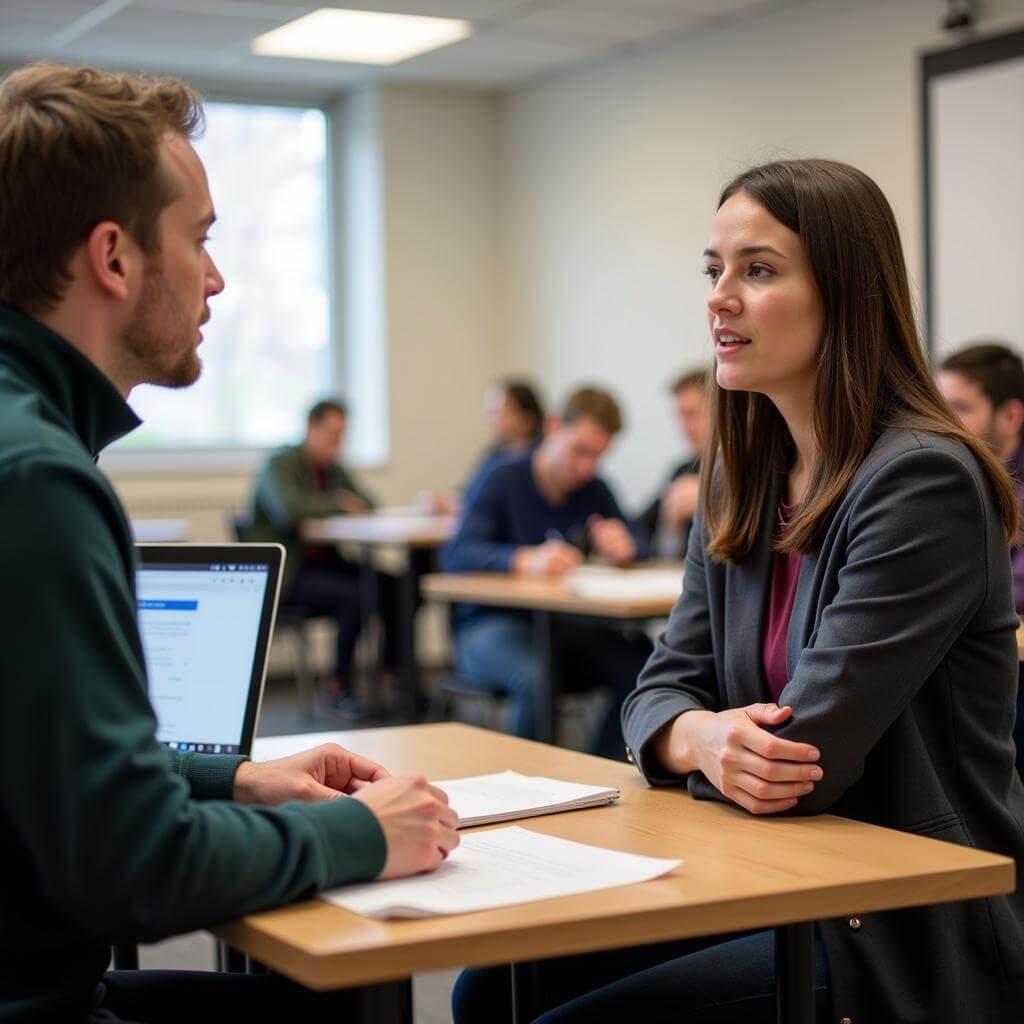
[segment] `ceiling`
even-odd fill
[[[315,90],[327,94],[368,80],[411,81],[504,88],[624,49],[658,45],[667,36],[762,12],[793,0],[341,0],[314,2],[295,0],[9,0],[0,0],[0,62],[15,63],[34,58],[92,62],[120,68],[184,73],[209,81]],[[470,38],[387,68],[341,63],[263,57],[250,53],[251,39],[323,5],[467,19],[475,26]]]

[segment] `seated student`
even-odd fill
[[[977,344],[958,351],[942,360],[937,377],[939,388],[966,428],[986,443],[1005,465],[1014,481],[1019,504],[1024,508],[1024,363],[1014,351],[1001,344]],[[1024,549],[1015,545],[1011,550],[1014,601],[1017,613],[1024,613]]]
[[[543,432],[544,411],[536,392],[528,382],[516,379],[505,379],[487,389],[484,405],[491,445],[473,469],[463,487],[463,500],[474,491],[494,467],[525,453],[540,440]],[[456,513],[462,501],[425,491],[419,501],[433,513]]]
[[[298,445],[284,447],[272,456],[257,478],[251,501],[251,539],[277,541],[284,545],[288,554],[282,588],[283,601],[333,617],[337,628],[333,674],[324,685],[328,695],[343,695],[348,689],[353,652],[362,623],[359,567],[341,556],[336,546],[305,543],[299,533],[302,519],[368,512],[375,503],[339,461],[347,426],[347,408],[339,399],[327,399],[317,402],[308,413],[304,440]],[[394,601],[382,603],[385,608],[394,608]],[[389,638],[396,632],[388,629]]]
[[[256,764],[235,756],[173,752],[157,741],[137,620],[133,546],[125,511],[93,460],[106,445],[139,425],[125,398],[141,382],[182,389],[200,377],[201,327],[224,283],[204,244],[214,213],[202,164],[190,143],[203,121],[198,97],[178,81],[36,64],[13,72],[0,85],[0,535],[0,619],[4,629],[0,665],[0,847],[6,867],[0,879],[0,1020],[88,1024],[177,1020],[342,1020],[358,1007],[358,995],[311,993],[280,977],[180,972],[106,972],[112,943],[150,942],[302,898],[344,882],[414,874],[437,866],[458,841],[445,795],[417,778],[391,778],[381,766],[330,743],[285,759]]]
[[[705,390],[708,375],[706,369],[694,369],[681,374],[672,384],[671,390],[681,436],[695,453],[675,468],[659,494],[644,511],[638,520],[646,529],[652,540],[652,556],[681,558],[685,551],[690,526],[698,504],[699,492],[700,455],[710,428]]]
[[[643,542],[630,530],[608,485],[596,475],[601,458],[622,426],[619,408],[608,392],[584,387],[570,395],[559,416],[548,417],[544,439],[528,455],[495,467],[468,498],[455,535],[442,554],[442,567],[449,572],[494,571],[540,576],[560,575],[584,561],[579,545],[585,545],[614,564],[625,564],[645,554]],[[525,612],[461,605],[455,616],[456,667],[471,681],[509,695],[513,732],[524,737],[535,736],[535,699],[538,671],[529,615]],[[553,641],[557,672],[564,689],[604,686],[614,695],[592,743],[594,753],[621,758],[622,746],[618,717],[621,702],[650,651],[648,638],[566,617],[557,618]]]
[[[966,428],[984,441],[1004,463],[1014,481],[1019,505],[1024,510],[1024,363],[1016,353],[1002,344],[976,344],[952,354],[941,363],[937,377],[939,388]],[[1024,777],[1024,663],[1020,663],[1015,733],[1018,771]],[[1015,609],[1018,614],[1024,613],[1024,549],[1015,545],[1010,551]]]
[[[895,216],[874,181],[850,166],[827,160],[791,160],[753,168],[734,179],[722,192],[704,256],[710,287],[706,313],[717,361],[709,451],[716,453],[689,540],[683,593],[622,714],[630,755],[650,785],[684,787],[693,798],[720,800],[755,816],[835,814],[1005,854],[1024,867],[1024,786],[1015,772],[1010,734],[1018,663],[1007,541],[1016,535],[1019,513],[1012,483],[999,460],[956,419],[933,382],[920,342]],[[1020,1020],[1024,997],[1024,887],[1011,894],[820,922],[817,933],[817,1021],[959,1023]],[[542,965],[543,1024],[678,1020],[693,1024],[767,1024],[776,1020],[772,932],[758,931],[550,961]],[[455,995],[456,1023],[500,1018],[509,1001],[508,973],[491,969],[463,974]]]

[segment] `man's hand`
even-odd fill
[[[460,841],[456,829],[459,817],[449,805],[446,793],[429,784],[423,776],[400,776],[386,779],[363,788],[353,797],[368,806],[376,817],[385,835],[387,852],[385,865],[378,878],[396,878],[436,869]]]
[[[566,542],[558,540],[549,540],[537,546],[524,547],[517,550],[513,558],[512,571],[518,575],[554,577],[559,576],[581,564],[584,558],[579,550]]]
[[[312,802],[333,799],[345,794],[353,794],[371,783],[388,779],[391,775],[378,764],[331,742],[294,755],[266,762],[241,762],[234,777],[234,798],[237,802],[274,805],[293,800]]]
[[[788,810],[802,797],[813,791],[815,783],[823,778],[823,771],[816,763],[821,753],[811,745],[778,738],[762,726],[779,726],[792,716],[792,707],[758,703],[717,713],[697,710],[682,713],[655,740],[655,753],[666,768],[679,774],[699,769],[721,793],[754,814],[772,814]]]
[[[587,521],[592,543],[597,552],[614,564],[621,565],[631,562],[636,554],[636,544],[626,525],[621,520],[592,515]]]
[[[337,500],[340,508],[344,513],[351,514],[360,514],[369,511],[369,507],[366,501],[358,495],[348,490],[343,490],[337,493]]]
[[[669,484],[662,497],[661,514],[664,521],[673,529],[680,529],[683,523],[693,519],[699,504],[699,476],[695,474],[684,474]]]

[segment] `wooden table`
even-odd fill
[[[415,722],[419,686],[415,634],[417,583],[412,551],[434,549],[447,541],[454,531],[455,517],[418,514],[411,510],[395,511],[382,510],[367,515],[346,515],[304,520],[300,528],[302,539],[308,542],[350,544],[359,548],[362,568],[362,583],[365,605],[369,610],[377,607],[377,587],[373,561],[376,550],[385,546],[402,548],[405,554],[405,568],[398,578],[398,601],[399,713],[404,721]]]
[[[525,820],[520,824],[538,832],[642,855],[683,858],[683,864],[667,876],[641,884],[476,913],[423,920],[378,921],[365,918],[318,900],[245,917],[216,929],[217,935],[264,964],[315,990],[409,979],[413,973],[461,966],[513,963],[518,998],[527,992],[522,964],[542,958],[751,929],[776,928],[780,1020],[793,1024],[814,1020],[813,921],[958,900],[1014,891],[1014,861],[973,849],[825,815],[814,818],[757,818],[724,803],[694,801],[682,790],[647,788],[631,766],[458,724],[443,724],[256,740],[255,759],[279,756],[332,738],[383,763],[394,772],[418,771],[437,779],[509,769],[620,788],[623,797],[616,805]],[[411,999],[407,980],[397,987],[398,1020],[410,1020]],[[529,1020],[533,1008],[519,1003],[519,1021]]]
[[[537,736],[545,742],[556,742],[558,682],[554,670],[552,651],[552,633],[553,617],[559,614],[636,622],[665,617],[670,613],[677,599],[664,596],[641,599],[617,599],[584,597],[572,592],[563,579],[543,579],[520,577],[499,573],[468,573],[464,574],[430,574],[421,579],[421,589],[428,599],[457,603],[465,603],[527,610],[532,613],[536,647],[541,667],[537,699]],[[683,568],[679,562],[680,577]]]
[[[1018,629],[1016,635],[1018,651],[1019,661],[1024,662],[1024,623]]]

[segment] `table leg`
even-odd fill
[[[558,694],[557,675],[555,670],[552,638],[553,616],[549,611],[535,610],[533,614],[534,642],[539,668],[538,689],[535,699],[537,740],[553,744],[557,742],[557,704]]]
[[[527,1024],[540,1013],[540,977],[539,964],[530,962],[511,963],[512,1013],[513,1024]]]
[[[814,1024],[815,1012],[815,977],[814,922],[804,922],[775,927],[775,969],[777,1016],[778,1024]]]
[[[372,628],[375,632],[373,662],[370,675],[371,683],[371,692],[367,703],[370,710],[375,716],[382,712],[381,690],[382,686],[381,673],[384,640],[381,619],[379,613],[379,598],[377,576],[374,564],[372,547],[366,544],[362,550],[360,564],[360,599],[364,629]]]
[[[396,981],[362,987],[357,990],[357,1006],[352,1018],[354,1024],[413,1024],[413,1005],[412,978],[407,978]]]
[[[399,677],[399,712],[404,722],[413,723],[417,720],[417,701],[419,693],[419,683],[416,657],[415,632],[417,578],[412,549],[407,551],[406,565],[398,580]]]

